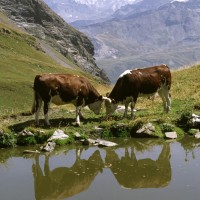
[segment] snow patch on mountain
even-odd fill
[[[101,9],[104,9],[110,7],[108,8],[112,8],[113,11],[115,11],[121,7],[128,4],[131,4],[139,2],[141,0],[74,0],[75,2],[80,4],[87,5],[89,7]]]
[[[176,2],[188,2],[190,0],[175,0],[171,1],[171,3]]]

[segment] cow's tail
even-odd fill
[[[33,106],[32,104],[31,114],[34,114],[36,111],[36,92],[33,88],[34,93]]]

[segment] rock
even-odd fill
[[[57,130],[53,133],[53,135],[46,141],[50,142],[48,141],[59,140],[63,140],[68,138],[69,136],[64,133],[65,132],[59,129]]]
[[[96,142],[98,145],[98,146],[103,147],[110,147],[117,146],[117,144],[113,142],[108,141],[100,139],[97,139]]]
[[[90,138],[88,139],[81,140],[84,145],[93,145],[103,147],[112,147],[118,145],[116,143],[100,139],[95,139],[97,140],[91,139]]]
[[[194,137],[197,139],[200,139],[200,132],[196,133]]]
[[[89,139],[82,139],[81,141],[83,145],[95,145],[96,144],[96,140],[88,138]]]
[[[200,126],[200,116],[196,115],[197,114],[192,114],[192,116],[189,122],[189,125],[193,127]]]
[[[151,136],[155,137],[154,132],[155,134],[155,127],[150,123],[143,125],[140,129],[136,131],[137,138],[138,136],[145,137]]]
[[[28,130],[25,129],[19,133],[19,136],[25,136],[23,137],[30,136],[34,136],[34,134]]]
[[[87,140],[89,139],[82,139],[79,141],[81,141],[83,145],[90,145],[89,141]]]
[[[26,154],[39,153],[37,154],[41,153],[37,150],[33,151],[35,150],[24,150],[23,153]]]
[[[94,127],[95,133],[100,134],[102,133],[104,129],[96,126]]]
[[[125,106],[121,105],[118,105],[117,110],[116,108],[116,112],[121,113],[123,113],[125,110]],[[128,108],[128,112],[132,111],[131,110],[129,106]]]
[[[176,139],[177,137],[177,133],[175,132],[165,132],[165,137],[169,139]]]
[[[41,150],[43,151],[50,152],[54,150],[56,146],[56,143],[54,142],[49,142],[40,147]]]
[[[81,139],[82,138],[79,132],[76,132],[72,135],[74,135],[75,139]]]
[[[88,144],[91,144],[95,145],[96,144],[96,140],[92,139],[91,140],[90,138],[86,140],[90,143]]]
[[[117,110],[116,108],[116,112],[120,113],[124,113],[125,109],[125,106],[121,105],[118,105]],[[131,108],[129,106],[128,108],[128,112],[131,112]],[[136,112],[138,110],[135,109],[132,111]]]

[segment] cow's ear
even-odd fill
[[[109,97],[109,94],[111,93],[107,92],[106,95],[106,97]]]

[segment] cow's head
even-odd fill
[[[116,103],[114,99],[106,98],[108,99],[105,99],[106,114],[106,115],[110,115],[114,113],[114,112],[117,108],[118,104]]]
[[[99,97],[94,103],[88,104],[89,109],[93,111],[94,113],[98,115],[100,112],[103,101],[103,97],[101,96],[99,96]]]

